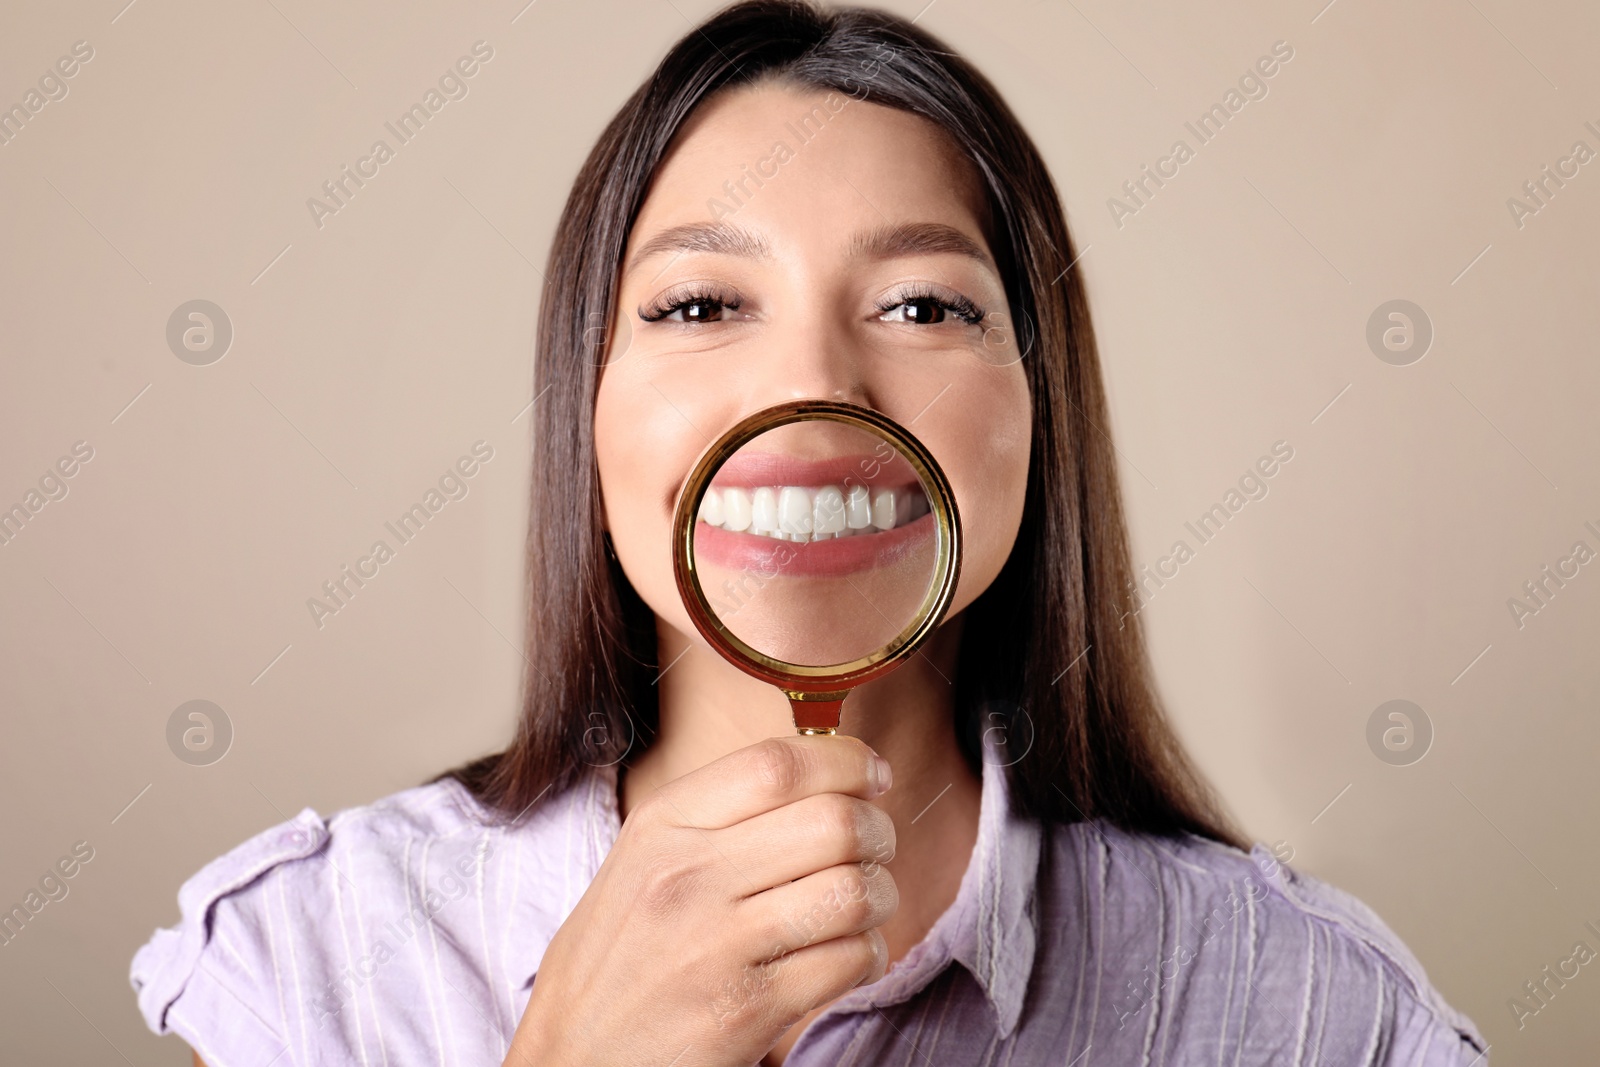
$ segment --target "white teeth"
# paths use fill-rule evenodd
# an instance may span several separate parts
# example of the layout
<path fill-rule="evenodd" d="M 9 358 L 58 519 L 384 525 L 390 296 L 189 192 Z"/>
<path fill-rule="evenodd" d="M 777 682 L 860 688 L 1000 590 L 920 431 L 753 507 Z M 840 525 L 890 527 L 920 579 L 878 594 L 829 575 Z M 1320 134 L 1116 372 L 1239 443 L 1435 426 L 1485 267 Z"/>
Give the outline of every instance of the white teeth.
<path fill-rule="evenodd" d="M 778 507 L 776 495 L 770 487 L 759 487 L 754 492 L 752 500 L 752 519 L 749 532 L 757 534 L 776 535 L 778 531 Z"/>
<path fill-rule="evenodd" d="M 724 522 L 724 512 L 722 498 L 722 493 L 715 490 L 708 490 L 702 498 L 699 513 L 700 519 L 716 526 L 721 526 Z"/>
<path fill-rule="evenodd" d="M 814 505 L 811 493 L 800 487 L 786 486 L 778 491 L 778 529 L 792 540 L 810 539 L 813 528 Z"/>
<path fill-rule="evenodd" d="M 853 531 L 861 530 L 871 526 L 870 494 L 867 487 L 858 484 L 851 486 L 846 502 L 846 516 L 847 528 Z"/>
<path fill-rule="evenodd" d="M 750 527 L 752 520 L 752 506 L 749 494 L 743 488 L 729 488 L 721 491 L 722 528 L 737 532 L 743 532 Z M 707 495 L 716 495 L 718 491 L 712 488 Z"/>
<path fill-rule="evenodd" d="M 929 504 L 920 486 L 913 485 L 890 489 L 872 489 L 857 483 L 846 488 L 835 486 L 810 487 L 780 486 L 709 488 L 703 496 L 698 514 L 701 521 L 731 531 L 758 534 L 780 540 L 805 542 L 876 533 L 907 524 L 930 512 Z"/>
<path fill-rule="evenodd" d="M 826 486 L 816 491 L 812 523 L 813 534 L 816 539 L 837 535 L 846 529 L 843 493 L 838 487 Z"/>
<path fill-rule="evenodd" d="M 896 490 L 880 489 L 872 492 L 871 505 L 872 525 L 881 531 L 891 529 L 896 525 L 898 509 L 897 494 Z"/>

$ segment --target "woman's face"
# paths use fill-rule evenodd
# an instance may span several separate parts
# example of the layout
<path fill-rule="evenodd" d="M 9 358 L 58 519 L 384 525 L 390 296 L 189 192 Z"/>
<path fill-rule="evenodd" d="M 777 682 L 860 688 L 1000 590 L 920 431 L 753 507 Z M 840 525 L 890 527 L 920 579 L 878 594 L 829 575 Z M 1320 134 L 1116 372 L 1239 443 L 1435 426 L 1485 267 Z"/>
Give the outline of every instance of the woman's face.
<path fill-rule="evenodd" d="M 918 116 L 837 94 L 769 84 L 724 91 L 699 107 L 658 169 L 623 256 L 617 316 L 596 399 L 595 441 L 606 525 L 629 582 L 663 622 L 696 636 L 673 582 L 671 522 L 679 490 L 702 449 L 738 420 L 762 408 L 799 397 L 843 400 L 877 410 L 910 429 L 936 458 L 954 490 L 965 535 L 961 577 L 949 615 L 959 612 L 991 583 L 1011 551 L 1023 511 L 1031 431 L 1030 397 L 999 272 L 987 245 L 985 199 L 976 170 L 936 126 Z"/>

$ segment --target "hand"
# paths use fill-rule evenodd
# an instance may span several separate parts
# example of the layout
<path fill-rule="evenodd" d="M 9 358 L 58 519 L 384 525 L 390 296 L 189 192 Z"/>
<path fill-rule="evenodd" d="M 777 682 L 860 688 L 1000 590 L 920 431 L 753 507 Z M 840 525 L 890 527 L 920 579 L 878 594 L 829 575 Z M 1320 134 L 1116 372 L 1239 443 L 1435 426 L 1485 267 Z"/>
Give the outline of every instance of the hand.
<path fill-rule="evenodd" d="M 505 1067 L 599 1067 L 671 1062 L 674 1067 L 746 1067 L 759 1061 L 793 1023 L 859 984 L 882 978 L 889 960 L 880 927 L 898 908 L 898 890 L 884 863 L 893 857 L 896 831 L 888 815 L 869 801 L 889 786 L 888 765 L 859 739 L 842 735 L 776 737 L 748 746 L 663 786 L 631 812 L 592 883 L 547 948 Z"/>

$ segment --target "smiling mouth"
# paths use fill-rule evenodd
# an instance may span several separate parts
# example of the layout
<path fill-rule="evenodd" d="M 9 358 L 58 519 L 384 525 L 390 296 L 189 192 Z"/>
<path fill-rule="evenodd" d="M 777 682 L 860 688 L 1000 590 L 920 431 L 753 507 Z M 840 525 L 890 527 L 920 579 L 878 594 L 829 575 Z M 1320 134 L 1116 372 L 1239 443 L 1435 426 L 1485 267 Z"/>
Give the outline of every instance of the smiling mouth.
<path fill-rule="evenodd" d="M 850 537 L 879 535 L 911 523 L 931 511 L 929 501 L 918 482 L 893 486 L 868 486 L 858 481 L 848 485 L 835 484 L 818 486 L 782 485 L 741 486 L 712 484 L 701 499 L 698 521 L 731 533 L 795 542 L 816 542 Z"/>
<path fill-rule="evenodd" d="M 808 459 L 773 451 L 742 450 L 725 460 L 702 493 L 693 549 L 704 564 L 736 572 L 747 571 L 764 577 L 837 578 L 869 571 L 916 570 L 932 550 L 937 528 L 921 478 L 905 457 L 883 441 L 875 450 Z"/>

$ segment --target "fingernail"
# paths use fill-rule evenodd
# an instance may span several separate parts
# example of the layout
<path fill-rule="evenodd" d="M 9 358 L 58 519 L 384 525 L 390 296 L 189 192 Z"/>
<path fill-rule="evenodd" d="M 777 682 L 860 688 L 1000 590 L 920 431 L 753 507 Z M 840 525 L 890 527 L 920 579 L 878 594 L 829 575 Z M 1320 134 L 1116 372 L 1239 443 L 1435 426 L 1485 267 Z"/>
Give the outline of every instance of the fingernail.
<path fill-rule="evenodd" d="M 871 775 L 874 795 L 880 795 L 888 790 L 892 784 L 892 770 L 888 761 L 881 756 L 874 754 L 872 762 Z"/>

